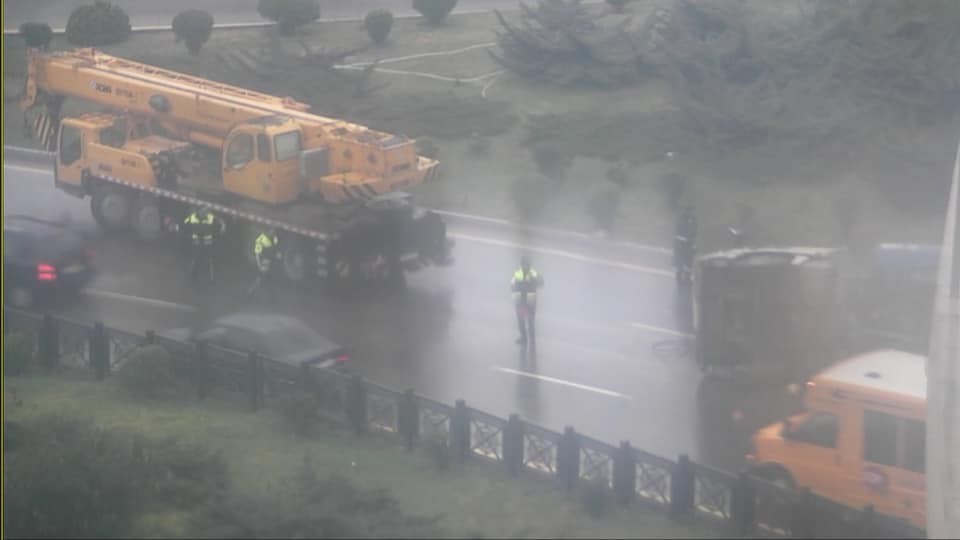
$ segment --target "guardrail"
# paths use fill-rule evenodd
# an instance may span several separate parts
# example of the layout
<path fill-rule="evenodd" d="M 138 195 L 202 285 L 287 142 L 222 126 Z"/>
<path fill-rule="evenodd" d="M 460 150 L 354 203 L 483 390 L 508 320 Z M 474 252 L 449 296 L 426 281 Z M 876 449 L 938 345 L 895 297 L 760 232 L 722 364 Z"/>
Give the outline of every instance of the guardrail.
<path fill-rule="evenodd" d="M 166 339 L 150 331 L 138 335 L 99 324 L 87 325 L 50 315 L 4 308 L 4 332 L 20 332 L 34 337 L 36 363 L 43 369 L 52 371 L 62 364 L 91 370 L 96 380 L 103 380 L 127 361 L 135 350 L 152 343 L 166 348 L 175 360 L 174 372 L 191 382 L 201 400 L 220 392 L 245 395 L 253 411 L 291 387 L 307 391 L 316 397 L 317 413 L 361 432 L 374 431 L 392 437 L 409 451 L 430 441 L 443 441 L 455 462 L 481 461 L 503 469 L 514 477 L 527 474 L 551 480 L 567 491 L 586 483 L 603 486 L 621 504 L 639 503 L 668 512 L 673 518 L 693 518 L 716 523 L 736 535 L 772 537 L 925 538 L 924 532 L 899 519 L 875 513 L 871 507 L 859 510 L 840 505 L 808 492 L 788 490 L 745 473 L 737 476 L 692 462 L 684 454 L 674 461 L 636 449 L 625 440 L 617 447 L 579 434 L 570 426 L 561 434 L 522 420 L 515 413 L 506 420 L 472 408 L 459 399 L 453 407 L 407 391 L 399 392 L 360 378 L 325 369 L 293 366 L 251 353 L 247 355 L 213 346 Z"/>

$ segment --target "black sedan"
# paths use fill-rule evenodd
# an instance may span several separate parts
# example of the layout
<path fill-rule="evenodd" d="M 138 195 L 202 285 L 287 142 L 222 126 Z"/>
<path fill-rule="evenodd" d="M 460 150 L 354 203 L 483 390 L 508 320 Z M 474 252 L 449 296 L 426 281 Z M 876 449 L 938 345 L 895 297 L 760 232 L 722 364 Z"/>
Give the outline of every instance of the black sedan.
<path fill-rule="evenodd" d="M 299 320 L 285 315 L 254 313 L 237 313 L 218 318 L 197 330 L 182 328 L 157 333 L 162 337 L 179 341 L 196 341 L 241 354 L 254 352 L 279 363 L 298 369 L 305 365 L 344 371 L 350 355 L 346 349 L 318 333 Z"/>
<path fill-rule="evenodd" d="M 49 303 L 61 295 L 74 293 L 89 283 L 95 273 L 91 264 L 92 252 L 86 238 L 66 225 L 25 216 L 4 216 L 4 235 L 3 239 L 5 302 L 16 307 L 29 308 L 38 303 Z"/>

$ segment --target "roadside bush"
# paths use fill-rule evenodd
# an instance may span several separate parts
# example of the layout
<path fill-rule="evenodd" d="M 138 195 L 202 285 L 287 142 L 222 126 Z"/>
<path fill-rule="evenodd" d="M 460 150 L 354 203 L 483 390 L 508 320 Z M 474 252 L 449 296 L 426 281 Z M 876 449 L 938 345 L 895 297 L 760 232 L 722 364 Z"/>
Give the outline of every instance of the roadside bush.
<path fill-rule="evenodd" d="M 140 512 L 159 503 L 181 509 L 215 497 L 225 486 L 226 468 L 219 455 L 197 447 L 184 447 L 173 441 L 162 442 L 135 437 L 124 431 L 102 429 L 90 421 L 61 416 L 34 419 L 23 426 L 17 446 L 5 452 L 4 492 L 18 495 L 3 498 L 3 513 L 12 518 L 5 521 L 4 537 L 91 538 L 125 537 L 130 535 L 132 526 Z"/>
<path fill-rule="evenodd" d="M 72 11 L 69 17 L 66 28 L 66 37 L 69 43 L 81 46 L 101 46 L 125 41 L 131 33 L 131 28 L 129 17 L 123 9 L 105 1 L 97 0 L 94 4 L 80 5 Z"/>
<path fill-rule="evenodd" d="M 33 336 L 22 332 L 12 332 L 4 335 L 3 352 L 3 366 L 5 375 L 19 375 L 25 372 L 29 366 L 33 358 L 35 345 Z"/>
<path fill-rule="evenodd" d="M 608 232 L 612 230 L 615 222 L 620 201 L 621 191 L 619 186 L 608 181 L 603 181 L 594 187 L 587 201 L 587 212 L 594 221 L 595 225 L 600 229 Z"/>
<path fill-rule="evenodd" d="M 564 179 L 567 171 L 572 164 L 575 156 L 555 146 L 547 144 L 534 144 L 530 149 L 531 154 L 538 167 L 539 172 L 545 176 L 556 180 L 560 180 Z"/>
<path fill-rule="evenodd" d="M 603 481 L 599 480 L 591 480 L 581 487 L 580 500 L 583 507 L 587 514 L 596 519 L 600 518 L 607 514 L 612 498 L 611 493 Z"/>
<path fill-rule="evenodd" d="M 629 0 L 606 0 L 606 2 L 614 11 L 619 12 L 623 11 L 628 1 Z"/>
<path fill-rule="evenodd" d="M 318 0 L 258 0 L 258 12 L 263 17 L 277 22 L 280 33 L 287 36 L 294 35 L 298 27 L 311 23 L 320 17 L 320 6 Z"/>
<path fill-rule="evenodd" d="M 523 219 L 530 220 L 537 218 L 544 209 L 554 187 L 550 181 L 542 177 L 518 177 L 511 186 L 511 193 L 518 216 Z"/>
<path fill-rule="evenodd" d="M 148 345 L 130 353 L 130 357 L 117 373 L 117 379 L 122 387 L 134 398 L 155 399 L 167 396 L 176 388 L 177 382 L 173 372 L 173 362 L 168 350 L 158 345 Z"/>
<path fill-rule="evenodd" d="M 457 0 L 413 0 L 412 8 L 428 20 L 430 24 L 437 25 L 443 23 L 449 14 L 457 4 Z"/>
<path fill-rule="evenodd" d="M 19 29 L 19 33 L 28 47 L 37 48 L 44 50 L 48 49 L 53 35 L 52 30 L 48 24 L 32 22 L 27 22 L 20 25 Z"/>
<path fill-rule="evenodd" d="M 491 147 L 491 142 L 489 137 L 480 136 L 479 134 L 474 134 L 469 145 L 469 152 L 473 155 L 479 157 L 487 157 L 490 155 Z"/>
<path fill-rule="evenodd" d="M 377 9 L 367 13 L 364 19 L 364 26 L 369 36 L 373 42 L 379 44 L 384 42 L 387 38 L 392 28 L 394 17 L 391 11 L 384 9 Z"/>
<path fill-rule="evenodd" d="M 428 137 L 421 137 L 416 140 L 416 150 L 419 155 L 432 159 L 437 159 L 439 153 L 439 149 L 434 141 Z"/>
<path fill-rule="evenodd" d="M 292 391 L 281 396 L 278 403 L 279 412 L 297 435 L 306 436 L 310 434 L 318 421 L 317 409 L 318 405 L 316 396 L 306 391 L 299 390 L 297 391 Z"/>
<path fill-rule="evenodd" d="M 191 9 L 180 12 L 176 15 L 172 21 L 172 29 L 176 37 L 176 42 L 184 42 L 190 54 L 197 55 L 202 47 L 209 40 L 214 24 L 214 18 L 210 13 L 201 10 Z"/>

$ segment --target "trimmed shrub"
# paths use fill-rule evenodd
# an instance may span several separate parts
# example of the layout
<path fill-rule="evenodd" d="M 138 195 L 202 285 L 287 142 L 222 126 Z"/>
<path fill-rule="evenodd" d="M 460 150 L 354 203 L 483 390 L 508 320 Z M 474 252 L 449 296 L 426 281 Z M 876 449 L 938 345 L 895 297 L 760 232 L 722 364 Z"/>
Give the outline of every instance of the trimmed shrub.
<path fill-rule="evenodd" d="M 137 398 L 152 399 L 164 397 L 177 387 L 177 381 L 173 374 L 173 362 L 168 350 L 158 345 L 147 345 L 130 353 L 130 357 L 117 373 L 117 378 L 121 386 L 132 396 Z"/>
<path fill-rule="evenodd" d="M 209 40 L 214 24 L 214 18 L 210 13 L 201 10 L 191 9 L 180 12 L 176 15 L 172 21 L 172 29 L 176 37 L 176 42 L 184 42 L 190 54 L 197 55 L 202 47 Z"/>
<path fill-rule="evenodd" d="M 125 11 L 120 7 L 101 0 L 97 0 L 94 4 L 83 5 L 76 8 L 70 14 L 66 28 L 66 37 L 69 43 L 81 46 L 101 46 L 125 41 L 131 33 L 131 27 L 129 18 Z"/>
<path fill-rule="evenodd" d="M 540 215 L 549 199 L 553 187 L 550 181 L 542 177 L 522 177 L 515 179 L 511 187 L 511 193 L 518 216 L 523 219 L 530 220 L 534 219 Z"/>
<path fill-rule="evenodd" d="M 12 332 L 4 335 L 3 366 L 5 375 L 19 375 L 25 372 L 31 363 L 34 353 L 34 338 L 32 335 L 20 332 Z"/>
<path fill-rule="evenodd" d="M 536 163 L 539 171 L 542 175 L 555 180 L 563 180 L 569 167 L 572 166 L 575 156 L 555 146 L 547 144 L 534 144 L 530 149 L 532 157 Z"/>
<path fill-rule="evenodd" d="M 364 19 L 364 25 L 369 36 L 373 42 L 379 44 L 384 42 L 387 38 L 392 28 L 394 17 L 391 11 L 384 9 L 377 9 L 368 13 Z"/>
<path fill-rule="evenodd" d="M 623 11 L 628 0 L 606 0 L 606 3 L 611 6 L 612 10 L 619 12 Z"/>
<path fill-rule="evenodd" d="M 616 217 L 619 206 L 621 195 L 619 186 L 609 181 L 604 181 L 599 183 L 594 188 L 587 201 L 587 211 L 598 228 L 608 232 L 612 230 Z"/>
<path fill-rule="evenodd" d="M 457 0 L 413 0 L 412 8 L 428 20 L 429 24 L 438 25 L 444 22 L 449 14 L 457 4 Z"/>
<path fill-rule="evenodd" d="M 277 22 L 279 31 L 283 35 L 294 35 L 298 27 L 311 23 L 320 17 L 320 8 L 318 0 L 258 0 L 258 12 L 263 17 Z"/>
<path fill-rule="evenodd" d="M 20 25 L 19 30 L 19 34 L 24 40 L 27 47 L 36 48 L 47 50 L 52 39 L 53 34 L 50 25 L 43 23 L 27 22 Z"/>

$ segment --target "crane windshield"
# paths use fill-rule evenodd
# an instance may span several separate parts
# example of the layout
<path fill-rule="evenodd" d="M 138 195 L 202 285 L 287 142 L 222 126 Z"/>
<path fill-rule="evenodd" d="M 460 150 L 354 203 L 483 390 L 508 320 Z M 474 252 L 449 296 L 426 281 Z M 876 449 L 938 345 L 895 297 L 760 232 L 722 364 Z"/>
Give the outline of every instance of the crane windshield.
<path fill-rule="evenodd" d="M 302 149 L 301 139 L 301 135 L 299 131 L 292 131 L 285 133 L 279 134 L 275 136 L 275 156 L 277 161 L 283 161 L 297 157 Z"/>

